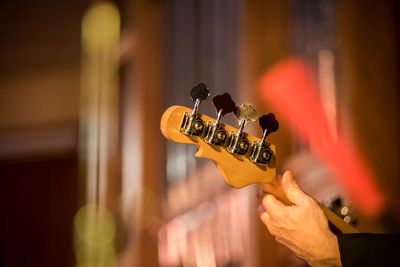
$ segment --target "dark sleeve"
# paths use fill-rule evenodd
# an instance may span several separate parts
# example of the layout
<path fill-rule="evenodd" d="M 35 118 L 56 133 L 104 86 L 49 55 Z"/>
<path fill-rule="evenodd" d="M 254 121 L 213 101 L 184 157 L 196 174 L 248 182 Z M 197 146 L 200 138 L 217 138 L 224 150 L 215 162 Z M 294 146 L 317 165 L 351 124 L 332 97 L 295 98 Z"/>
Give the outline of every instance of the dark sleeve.
<path fill-rule="evenodd" d="M 356 266 L 388 266 L 400 266 L 400 235 L 384 234 L 345 234 L 341 235 L 337 235 L 342 265 L 343 267 Z"/>

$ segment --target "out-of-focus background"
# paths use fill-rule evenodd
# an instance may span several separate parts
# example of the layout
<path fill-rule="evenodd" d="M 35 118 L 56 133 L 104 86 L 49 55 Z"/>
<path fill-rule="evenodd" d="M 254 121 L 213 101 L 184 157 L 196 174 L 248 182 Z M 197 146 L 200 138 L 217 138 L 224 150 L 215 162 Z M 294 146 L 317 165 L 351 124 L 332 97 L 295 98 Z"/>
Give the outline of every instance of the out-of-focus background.
<path fill-rule="evenodd" d="M 213 96 L 226 92 L 232 95 L 237 104 L 251 102 L 260 114 L 275 112 L 280 123 L 280 130 L 266 139 L 277 146 L 277 171 L 292 169 L 298 182 L 307 193 L 337 210 L 344 219 L 366 232 L 399 232 L 400 216 L 399 114 L 400 50 L 399 5 L 397 1 L 297 0 L 181 0 L 49 1 L 3 0 L 0 7 L 0 266 L 307 266 L 287 249 L 277 244 L 257 218 L 255 188 L 234 189 L 226 185 L 211 160 L 194 158 L 195 146 L 174 143 L 163 138 L 159 125 L 162 112 L 171 105 L 194 106 L 189 97 L 190 89 L 202 81 L 207 84 Z M 324 151 L 313 138 L 301 134 L 308 125 L 325 128 L 316 134 L 326 133 L 333 145 L 340 139 L 341 146 L 331 145 Z M 217 117 L 209 100 L 200 105 L 200 112 Z M 255 125 L 244 128 L 248 132 L 260 137 L 260 129 Z M 223 121 L 237 127 L 237 122 L 230 113 Z M 295 104 L 297 112 L 289 112 Z"/>

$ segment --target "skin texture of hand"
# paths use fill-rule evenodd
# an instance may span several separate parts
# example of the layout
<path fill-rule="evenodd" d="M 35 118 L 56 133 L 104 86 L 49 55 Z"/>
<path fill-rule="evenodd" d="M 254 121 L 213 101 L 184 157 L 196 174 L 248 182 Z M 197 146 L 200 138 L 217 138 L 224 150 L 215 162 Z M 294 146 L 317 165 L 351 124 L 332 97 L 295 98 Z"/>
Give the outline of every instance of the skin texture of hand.
<path fill-rule="evenodd" d="M 260 218 L 277 241 L 290 249 L 299 257 L 305 260 L 312 266 L 341 266 L 339 249 L 336 236 L 329 230 L 328 222 L 323 212 L 315 201 L 306 194 L 302 192 L 294 180 L 292 173 L 290 171 L 286 171 L 283 176 L 282 181 L 282 187 L 287 197 L 293 205 L 291 206 L 286 206 L 269 193 L 262 196 L 262 204 L 259 208 Z"/>

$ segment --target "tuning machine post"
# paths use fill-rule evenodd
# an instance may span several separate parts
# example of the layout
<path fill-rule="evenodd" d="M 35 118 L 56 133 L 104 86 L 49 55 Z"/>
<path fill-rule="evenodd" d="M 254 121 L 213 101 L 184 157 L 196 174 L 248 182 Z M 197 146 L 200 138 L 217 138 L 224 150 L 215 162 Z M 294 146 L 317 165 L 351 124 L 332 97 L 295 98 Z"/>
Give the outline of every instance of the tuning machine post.
<path fill-rule="evenodd" d="M 230 132 L 229 138 L 228 145 L 226 149 L 229 153 L 234 154 L 244 155 L 248 152 L 250 145 L 249 141 L 242 133 L 245 126 L 250 123 L 256 121 L 258 116 L 257 112 L 251 104 L 243 104 L 237 107 L 236 106 L 234 113 L 237 118 L 239 122 L 239 128 L 237 132 Z"/>
<path fill-rule="evenodd" d="M 225 94 L 215 96 L 212 101 L 215 108 L 217 112 L 217 118 L 215 122 L 208 122 L 205 136 L 203 140 L 208 144 L 213 145 L 224 146 L 228 138 L 228 133 L 221 127 L 220 122 L 223 116 L 228 113 L 233 112 L 236 106 L 230 95 L 227 93 L 223 93 Z"/>
<path fill-rule="evenodd" d="M 259 125 L 261 126 L 263 134 L 262 138 L 259 142 L 255 141 L 253 142 L 252 149 L 249 159 L 254 163 L 269 164 L 270 161 L 273 155 L 273 153 L 271 149 L 265 145 L 265 140 L 268 135 L 273 132 L 277 131 L 279 127 L 279 123 L 276 119 L 274 113 L 269 113 L 264 115 L 259 118 Z"/>
<path fill-rule="evenodd" d="M 191 113 L 185 112 L 181 124 L 180 131 L 184 134 L 188 136 L 203 136 L 206 126 L 205 122 L 199 118 L 197 112 L 201 101 L 206 100 L 210 94 L 209 90 L 206 84 L 201 83 L 194 87 L 193 87 L 190 94 L 191 98 L 194 102 L 194 106 Z"/>
<path fill-rule="evenodd" d="M 325 206 L 341 218 L 347 223 L 353 226 L 357 224 L 358 220 L 350 206 L 343 201 L 341 197 L 337 197 L 331 201 L 325 203 Z"/>

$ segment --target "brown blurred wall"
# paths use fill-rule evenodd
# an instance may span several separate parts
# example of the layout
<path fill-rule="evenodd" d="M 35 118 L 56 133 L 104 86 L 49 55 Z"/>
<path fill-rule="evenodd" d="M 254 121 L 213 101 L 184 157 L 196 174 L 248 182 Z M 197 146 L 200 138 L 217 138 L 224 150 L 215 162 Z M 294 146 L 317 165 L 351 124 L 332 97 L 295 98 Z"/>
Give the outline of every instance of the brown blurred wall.
<path fill-rule="evenodd" d="M 400 19 L 398 1 L 385 1 L 377 2 L 372 0 L 362 1 L 344 1 L 338 1 L 338 24 L 337 33 L 339 42 L 338 47 L 338 99 L 342 115 L 343 127 L 350 129 L 351 133 L 347 133 L 360 151 L 374 172 L 378 183 L 387 197 L 388 207 L 384 220 L 387 231 L 400 231 L 400 208 L 397 204 L 400 200 L 400 169 L 399 165 L 400 153 L 399 128 L 400 124 L 399 101 L 399 83 L 400 59 L 399 32 L 398 28 Z"/>
<path fill-rule="evenodd" d="M 0 266 L 72 266 L 74 263 L 72 221 L 78 206 L 78 179 L 77 137 L 80 73 L 80 24 L 83 13 L 88 3 L 84 1 L 7 1 L 0 3 L 0 177 L 0 204 L 1 208 L 0 233 Z"/>

